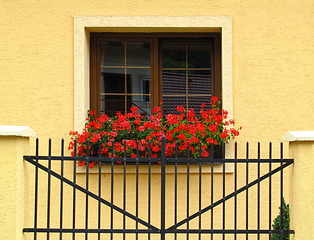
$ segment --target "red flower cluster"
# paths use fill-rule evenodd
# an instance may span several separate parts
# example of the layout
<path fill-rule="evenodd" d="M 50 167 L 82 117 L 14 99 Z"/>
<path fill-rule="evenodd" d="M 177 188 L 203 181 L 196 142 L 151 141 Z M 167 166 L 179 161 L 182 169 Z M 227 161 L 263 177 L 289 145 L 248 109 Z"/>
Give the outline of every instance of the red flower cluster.
<path fill-rule="evenodd" d="M 239 131 L 233 127 L 235 120 L 227 120 L 228 111 L 220 110 L 217 104 L 217 97 L 212 97 L 211 108 L 207 110 L 203 110 L 206 106 L 203 102 L 199 117 L 197 117 L 193 109 L 187 109 L 186 111 L 182 105 L 177 107 L 178 114 L 170 114 L 163 117 L 160 107 L 155 107 L 150 119 L 144 119 L 138 111 L 138 107 L 131 107 L 131 112 L 124 115 L 118 112 L 115 117 L 110 118 L 106 115 L 103 115 L 99 118 L 94 118 L 95 112 L 89 110 L 89 117 L 84 130 L 80 135 L 78 132 L 70 132 L 72 139 L 69 145 L 69 150 L 72 150 L 72 157 L 74 154 L 74 141 L 76 138 L 77 144 L 77 156 L 86 156 L 87 148 L 87 140 L 89 140 L 88 149 L 90 156 L 99 156 L 99 140 L 101 140 L 101 154 L 111 157 L 113 152 L 114 157 L 123 157 L 125 151 L 127 157 L 136 158 L 137 148 L 141 157 L 146 157 L 150 154 L 152 158 L 156 158 L 161 149 L 161 139 L 164 134 L 166 138 L 166 156 L 171 158 L 175 153 L 175 143 L 177 140 L 178 148 L 178 153 L 187 154 L 188 146 L 193 157 L 198 159 L 200 152 L 200 147 L 202 157 L 209 157 L 208 150 L 211 144 L 219 145 L 239 135 Z M 85 162 L 79 162 L 80 166 Z M 94 163 L 90 163 L 91 168 Z"/>

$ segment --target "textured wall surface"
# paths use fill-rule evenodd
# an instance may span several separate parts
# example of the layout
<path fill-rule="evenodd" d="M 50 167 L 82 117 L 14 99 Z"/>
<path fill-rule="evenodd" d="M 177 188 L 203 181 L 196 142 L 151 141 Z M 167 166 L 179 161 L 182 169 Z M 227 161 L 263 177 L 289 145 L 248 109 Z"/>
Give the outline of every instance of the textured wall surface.
<path fill-rule="evenodd" d="M 309 230 L 313 225 L 313 215 L 314 210 L 313 205 L 314 190 L 313 181 L 314 181 L 313 176 L 314 166 L 313 162 L 314 144 L 313 139 L 312 141 L 308 140 L 309 141 L 296 141 L 290 142 L 290 157 L 295 159 L 294 163 L 293 168 L 290 169 L 290 179 L 289 177 L 291 191 L 290 192 L 290 200 L 291 226 L 295 231 L 295 239 L 311 239 L 311 234 Z M 308 219 L 304 222 L 303 219 Z"/>
<path fill-rule="evenodd" d="M 31 127 L 40 139 L 40 154 L 46 154 L 47 141 L 50 136 L 53 140 L 53 154 L 60 154 L 59 139 L 64 138 L 69 141 L 68 132 L 74 128 L 74 16 L 230 16 L 232 20 L 232 66 L 233 88 L 233 116 L 239 126 L 244 127 L 237 140 L 243 150 L 246 140 L 254 144 L 260 140 L 263 146 L 262 157 L 268 157 L 268 142 L 273 141 L 276 145 L 288 131 L 313 130 L 314 106 L 313 96 L 314 60 L 314 4 L 313 0 L 282 0 L 278 1 L 260 0 L 241 1 L 229 0 L 196 0 L 190 1 L 168 0 L 118 0 L 114 1 L 52 0 L 39 1 L 35 0 L 1 0 L 0 5 L 1 26 L 0 35 L 0 125 L 15 125 Z M 274 150 L 277 158 L 279 146 L 275 145 Z M 34 153 L 34 140 L 31 138 L 31 149 Z M 31 209 L 25 214 L 31 218 Z M 257 152 L 252 146 L 252 154 Z M 239 154 L 245 154 L 242 149 Z M 274 209 L 279 209 L 277 204 Z"/>
<path fill-rule="evenodd" d="M 239 126 L 244 126 L 238 141 L 278 141 L 288 130 L 311 130 L 313 109 L 313 85 L 311 81 L 314 75 L 313 64 L 313 51 L 314 1 L 242 1 L 149 1 L 19 1 L 2 0 L 0 4 L 1 20 L 2 25 L 0 34 L 1 48 L 0 54 L 1 92 L 0 125 L 26 125 L 31 127 L 41 139 L 67 137 L 68 131 L 74 128 L 73 98 L 74 86 L 73 79 L 74 49 L 73 40 L 74 36 L 73 23 L 74 16 L 232 16 L 232 21 L 234 116 Z"/>
<path fill-rule="evenodd" d="M 0 136 L 0 150 L 2 154 L 0 166 L 0 181 L 1 185 L 0 202 L 0 212 L 1 216 L 0 225 L 0 235 L 2 239 L 22 239 L 23 237 L 22 229 L 24 225 L 24 205 L 29 206 L 28 201 L 25 197 L 25 180 L 24 169 L 25 165 L 23 161 L 23 155 L 29 152 L 29 137 L 11 136 Z M 27 218 L 26 221 L 30 220 L 32 218 Z"/>

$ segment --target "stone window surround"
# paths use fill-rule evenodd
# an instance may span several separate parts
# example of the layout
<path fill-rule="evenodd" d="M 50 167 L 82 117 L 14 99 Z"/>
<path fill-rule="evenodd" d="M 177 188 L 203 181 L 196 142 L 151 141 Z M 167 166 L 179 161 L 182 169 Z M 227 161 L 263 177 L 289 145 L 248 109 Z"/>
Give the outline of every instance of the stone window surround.
<path fill-rule="evenodd" d="M 229 112 L 229 118 L 233 118 L 233 91 L 232 68 L 232 20 L 231 16 L 179 16 L 177 17 L 171 16 L 84 16 L 74 16 L 74 130 L 81 131 L 84 127 L 90 102 L 89 98 L 90 66 L 90 47 L 89 38 L 90 32 L 221 32 L 222 64 L 222 107 Z M 227 144 L 226 149 L 226 158 L 233 158 L 233 151 L 232 144 Z M 227 172 L 233 172 L 233 166 L 225 168 Z"/>

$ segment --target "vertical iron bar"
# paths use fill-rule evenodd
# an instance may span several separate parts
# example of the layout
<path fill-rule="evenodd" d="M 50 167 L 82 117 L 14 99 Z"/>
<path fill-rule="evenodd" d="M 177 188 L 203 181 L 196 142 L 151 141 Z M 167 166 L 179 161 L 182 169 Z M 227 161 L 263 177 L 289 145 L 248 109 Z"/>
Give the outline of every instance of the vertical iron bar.
<path fill-rule="evenodd" d="M 63 160 L 64 154 L 64 139 L 62 139 L 61 144 L 61 170 L 60 193 L 60 240 L 62 240 L 62 236 L 63 220 L 63 183 L 64 165 L 64 158 Z"/>
<path fill-rule="evenodd" d="M 126 214 L 125 216 L 126 210 L 126 151 L 124 151 L 124 157 L 123 161 L 124 165 L 124 171 L 123 188 L 123 240 L 125 240 L 126 236 L 125 232 L 126 228 Z M 124 148 L 126 148 L 126 140 L 124 140 Z"/>
<path fill-rule="evenodd" d="M 89 209 L 88 202 L 88 196 L 87 192 L 89 189 L 89 140 L 87 140 L 86 143 L 87 147 L 86 154 L 86 188 L 85 186 L 86 192 L 86 197 L 85 214 L 85 240 L 89 239 L 88 238 L 88 231 L 87 233 L 88 227 L 88 207 Z"/>
<path fill-rule="evenodd" d="M 151 229 L 150 225 L 151 221 L 151 141 L 149 141 L 149 151 L 148 155 L 149 159 L 148 168 L 148 219 L 149 229 L 150 231 Z M 148 240 L 150 240 L 151 236 L 149 230 L 148 234 Z"/>
<path fill-rule="evenodd" d="M 165 160 L 166 162 L 165 155 L 165 135 L 162 136 L 161 156 L 161 227 L 160 231 L 161 235 L 161 240 L 165 240 L 165 179 Z"/>
<path fill-rule="evenodd" d="M 137 143 L 136 158 L 136 240 L 138 240 L 138 210 L 139 194 L 139 186 L 138 188 L 139 180 L 139 164 L 138 160 L 139 156 L 139 142 L 137 139 Z M 124 150 L 126 151 L 126 147 Z"/>
<path fill-rule="evenodd" d="M 114 188 L 114 157 L 113 159 L 114 153 L 114 142 L 112 142 L 111 160 L 111 210 L 110 217 L 111 215 L 110 226 L 111 231 L 110 234 L 110 239 L 113 240 L 113 204 Z"/>
<path fill-rule="evenodd" d="M 178 218 L 177 214 L 178 214 L 177 207 L 178 201 L 177 203 L 178 192 L 177 194 L 178 189 L 177 185 L 178 181 L 177 176 L 178 157 L 178 144 L 176 140 L 175 142 L 175 214 L 174 212 L 175 216 L 175 226 L 177 223 L 177 216 Z M 177 228 L 175 228 L 175 234 L 174 236 L 175 240 L 177 240 Z"/>
<path fill-rule="evenodd" d="M 201 225 L 202 220 L 201 209 L 202 209 L 201 205 L 202 205 L 202 174 L 202 145 L 200 141 L 199 161 L 199 234 L 198 239 L 201 240 L 201 232 L 200 232 L 202 228 L 202 223 Z"/>
<path fill-rule="evenodd" d="M 235 193 L 234 202 L 234 228 L 236 232 L 237 228 L 237 142 L 235 142 L 235 160 L 234 169 L 235 167 L 234 172 L 234 189 Z M 236 240 L 237 238 L 237 233 L 235 232 L 234 239 Z"/>
<path fill-rule="evenodd" d="M 36 160 L 35 177 L 35 195 L 34 218 L 34 240 L 37 240 L 37 223 L 38 205 L 38 163 L 39 145 L 39 141 L 37 137 L 36 140 Z"/>
<path fill-rule="evenodd" d="M 190 165 L 189 167 L 190 162 L 189 164 L 190 156 L 190 143 L 188 140 L 187 149 L 187 211 L 186 209 L 187 213 L 187 230 L 188 230 L 186 239 L 189 240 L 189 180 L 190 182 L 189 177 L 190 168 L 189 170 Z"/>
<path fill-rule="evenodd" d="M 101 139 L 99 139 L 99 157 L 98 164 L 99 168 L 98 181 L 98 198 L 99 196 L 98 203 L 98 240 L 100 240 L 100 236 L 101 222 L 101 201 L 100 203 L 101 195 L 101 168 L 102 164 L 101 160 L 102 144 Z"/>
<path fill-rule="evenodd" d="M 271 201 L 272 189 L 271 184 L 272 186 L 271 181 L 271 174 L 269 177 L 269 240 L 271 240 L 271 230 L 272 226 L 271 211 Z M 272 161 L 271 162 L 272 158 L 272 144 L 270 141 L 269 146 L 269 172 L 273 171 L 272 170 L 272 165 L 271 167 Z"/>
<path fill-rule="evenodd" d="M 258 240 L 260 240 L 260 182 L 258 182 L 258 198 L 257 202 L 258 200 L 257 213 L 257 219 L 258 235 Z M 260 180 L 260 142 L 258 142 L 258 180 Z"/>
<path fill-rule="evenodd" d="M 226 185 L 225 176 L 225 143 L 224 141 L 222 146 L 223 148 L 223 240 L 225 239 L 225 190 L 226 186 L 224 185 Z"/>
<path fill-rule="evenodd" d="M 51 192 L 51 139 L 49 139 L 48 154 L 48 185 L 47 196 L 48 194 L 47 201 L 47 240 L 49 240 L 50 236 L 50 206 L 51 200 L 50 196 Z"/>
<path fill-rule="evenodd" d="M 214 172 L 213 168 L 214 162 L 214 146 L 212 142 L 211 147 L 211 206 L 213 206 L 213 194 L 214 192 L 213 183 L 214 177 L 213 179 Z M 211 240 L 213 240 L 213 219 L 214 221 L 213 214 L 214 208 L 212 208 L 211 211 Z"/>
<path fill-rule="evenodd" d="M 248 165 L 249 157 L 249 144 L 247 141 L 246 150 L 246 239 L 248 240 L 248 226 L 249 222 L 248 215 L 249 215 L 248 210 L 248 200 L 249 202 L 248 195 L 248 190 L 249 174 L 249 163 Z"/>
<path fill-rule="evenodd" d="M 280 237 L 281 235 L 281 240 L 283 240 L 283 208 L 283 176 L 283 168 L 282 168 L 281 167 L 280 175 L 280 207 L 280 228 L 281 232 Z M 283 144 L 281 141 L 280 148 L 280 159 L 281 157 L 280 166 L 282 167 L 283 163 Z"/>
<path fill-rule="evenodd" d="M 72 239 L 75 240 L 75 236 L 76 218 L 76 189 L 77 188 L 73 187 L 73 212 L 72 217 L 73 215 L 72 225 L 73 231 L 72 235 Z M 75 138 L 74 143 L 74 153 L 73 170 L 73 179 L 74 187 L 76 184 L 76 163 L 77 145 L 77 141 Z"/>

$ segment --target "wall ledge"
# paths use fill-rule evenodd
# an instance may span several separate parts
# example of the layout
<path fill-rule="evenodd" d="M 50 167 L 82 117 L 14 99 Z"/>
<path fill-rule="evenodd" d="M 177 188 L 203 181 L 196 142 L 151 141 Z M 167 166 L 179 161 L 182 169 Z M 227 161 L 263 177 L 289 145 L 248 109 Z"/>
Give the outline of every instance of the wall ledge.
<path fill-rule="evenodd" d="M 284 135 L 283 140 L 285 142 L 302 141 L 314 141 L 314 131 L 289 131 L 288 133 Z"/>
<path fill-rule="evenodd" d="M 26 126 L 16 126 L 4 125 L 0 125 L 0 136 L 12 136 L 29 137 L 36 137 L 36 134 L 30 127 Z"/>

